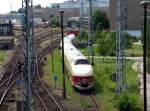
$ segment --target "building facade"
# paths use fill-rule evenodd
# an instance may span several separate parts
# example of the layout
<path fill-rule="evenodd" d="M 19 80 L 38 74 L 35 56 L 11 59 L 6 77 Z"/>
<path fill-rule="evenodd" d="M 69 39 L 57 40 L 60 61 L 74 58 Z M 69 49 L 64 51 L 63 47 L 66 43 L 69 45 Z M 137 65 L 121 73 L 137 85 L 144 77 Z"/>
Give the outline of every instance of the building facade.
<path fill-rule="evenodd" d="M 33 12 L 34 18 L 41 18 L 46 20 L 47 21 L 51 20 L 50 19 L 50 17 L 48 16 L 53 15 L 53 18 L 60 20 L 60 13 L 59 12 L 60 8 L 42 8 L 40 9 L 34 9 Z M 62 9 L 64 10 L 64 22 L 65 22 L 71 17 L 78 17 L 80 12 L 78 8 L 66 8 Z"/>
<path fill-rule="evenodd" d="M 142 7 L 140 6 L 140 2 L 143 0 L 126 0 L 126 28 L 127 32 L 132 33 L 130 34 L 139 36 L 141 35 L 142 25 L 142 20 L 143 22 L 142 17 L 143 19 L 142 11 Z M 117 0 L 110 0 L 110 26 L 111 30 L 116 30 L 117 16 Z"/>
<path fill-rule="evenodd" d="M 62 3 L 59 4 L 59 7 L 65 9 L 70 9 L 75 8 L 76 9 L 80 9 L 80 0 L 75 0 L 77 1 L 71 0 L 67 0 L 69 1 L 66 1 Z M 109 7 L 109 1 L 107 0 L 93 0 L 93 6 L 95 9 L 99 8 L 100 10 L 103 9 L 101 10 L 107 13 L 108 13 L 108 10 L 107 10 Z M 89 10 L 89 1 L 87 0 L 83 0 L 83 10 L 84 16 L 88 16 Z M 58 6 L 58 4 L 51 4 L 52 8 L 54 6 Z"/>

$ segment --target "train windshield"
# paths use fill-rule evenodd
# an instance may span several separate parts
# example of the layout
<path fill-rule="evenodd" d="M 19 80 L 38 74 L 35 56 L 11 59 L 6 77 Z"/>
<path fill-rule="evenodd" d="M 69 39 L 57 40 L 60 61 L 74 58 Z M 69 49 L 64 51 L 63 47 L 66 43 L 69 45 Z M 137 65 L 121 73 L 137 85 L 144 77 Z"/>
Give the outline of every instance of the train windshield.
<path fill-rule="evenodd" d="M 90 64 L 88 60 L 86 59 L 80 59 L 76 61 L 75 64 L 75 65 L 84 64 Z"/>

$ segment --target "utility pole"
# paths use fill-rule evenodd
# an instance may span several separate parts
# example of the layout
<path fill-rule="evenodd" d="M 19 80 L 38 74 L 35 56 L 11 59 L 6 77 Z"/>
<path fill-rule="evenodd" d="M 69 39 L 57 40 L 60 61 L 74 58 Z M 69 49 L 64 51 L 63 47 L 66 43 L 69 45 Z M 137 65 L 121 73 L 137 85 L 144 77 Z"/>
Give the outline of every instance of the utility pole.
<path fill-rule="evenodd" d="M 126 22 L 126 0 L 117 0 L 117 27 L 116 25 L 117 29 L 116 44 L 116 54 L 117 58 L 116 63 L 116 83 L 117 81 L 116 93 L 119 94 L 126 90 L 127 88 L 126 78 L 125 69 L 126 68 L 125 65 L 126 64 L 125 61 L 126 60 L 125 53 L 125 28 L 126 24 L 125 26 Z"/>
<path fill-rule="evenodd" d="M 91 63 L 91 65 L 94 65 L 94 59 L 93 55 L 94 57 L 93 44 L 93 25 L 92 12 L 92 0 L 89 0 L 89 39 L 88 43 L 89 47 L 89 54 L 90 54 L 92 58 Z"/>
<path fill-rule="evenodd" d="M 83 37 L 83 17 L 84 13 L 83 15 L 84 5 L 83 0 L 80 0 L 80 47 L 81 45 L 81 41 Z"/>
<path fill-rule="evenodd" d="M 23 69 L 23 87 L 25 87 L 24 92 L 23 90 L 25 102 L 23 105 L 23 110 L 31 111 L 32 109 L 32 79 L 33 69 L 32 65 L 33 66 L 32 62 L 34 61 L 33 54 L 32 52 L 34 51 L 33 44 L 34 44 L 33 41 L 34 43 L 33 36 L 33 23 L 30 22 L 33 22 L 33 16 L 32 18 L 33 11 L 32 7 L 33 5 L 33 1 L 31 0 L 22 0 L 22 9 L 24 9 L 22 13 L 22 44 L 21 42 L 22 47 L 22 51 L 23 59 L 22 57 Z M 27 109 L 24 109 L 25 108 Z"/>
<path fill-rule="evenodd" d="M 60 10 L 61 20 L 61 33 L 62 37 L 61 35 L 62 49 L 61 47 L 62 51 L 62 69 L 63 83 L 63 96 L 65 100 L 66 98 L 66 92 L 65 79 L 65 69 L 64 56 L 64 38 L 63 25 L 63 18 L 64 10 Z"/>
<path fill-rule="evenodd" d="M 147 50 L 147 46 L 146 48 L 147 44 L 146 45 L 147 41 L 146 43 L 147 35 L 147 6 L 150 5 L 150 1 L 146 0 L 144 2 L 143 0 L 140 4 L 142 7 L 143 5 L 144 11 L 144 33 L 143 48 L 143 88 L 144 92 L 143 90 L 144 95 L 143 93 L 144 99 L 144 111 L 147 111 L 147 81 L 146 74 L 147 70 L 146 65 L 146 60 L 147 52 L 146 54 Z"/>
<path fill-rule="evenodd" d="M 56 25 L 59 25 L 55 28 L 57 28 L 57 32 L 56 30 L 57 34 L 59 34 L 59 29 L 58 28 L 60 24 L 58 18 L 59 16 L 57 14 L 57 20 L 58 24 Z"/>
<path fill-rule="evenodd" d="M 50 18 L 50 24 L 51 36 L 51 50 L 53 48 L 52 43 L 52 38 L 53 40 L 52 34 L 53 36 L 52 32 L 53 34 L 52 27 L 53 29 L 52 25 L 52 21 L 53 15 L 51 13 Z M 52 69 L 52 73 L 54 73 L 54 69 L 53 56 L 53 49 L 51 52 L 51 57 Z"/>

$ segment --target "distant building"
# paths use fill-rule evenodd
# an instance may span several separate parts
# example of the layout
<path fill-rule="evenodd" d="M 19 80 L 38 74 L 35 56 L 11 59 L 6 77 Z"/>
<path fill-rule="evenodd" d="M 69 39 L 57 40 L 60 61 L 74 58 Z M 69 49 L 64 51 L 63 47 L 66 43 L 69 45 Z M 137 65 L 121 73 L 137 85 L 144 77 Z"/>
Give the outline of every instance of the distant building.
<path fill-rule="evenodd" d="M 7 23 L 11 20 L 14 25 L 21 25 L 21 14 L 17 13 L 13 13 L 15 14 L 0 14 L 0 23 Z"/>
<path fill-rule="evenodd" d="M 4 23 L 0 24 L 0 49 L 4 49 L 2 50 L 7 49 L 12 49 L 14 46 L 14 34 L 13 25 L 10 20 L 9 23 Z"/>
<path fill-rule="evenodd" d="M 77 1 L 71 0 L 67 0 L 69 1 L 64 1 L 64 2 L 59 4 L 59 7 L 65 9 L 70 9 L 75 8 L 76 9 L 80 9 L 80 0 L 75 0 Z M 106 12 L 108 14 L 107 10 L 108 11 L 107 9 L 109 8 L 109 2 L 106 0 L 93 0 L 93 5 L 94 9 L 102 9 L 102 11 Z M 87 16 L 88 15 L 89 7 L 89 1 L 87 0 L 83 0 L 84 4 L 83 2 L 84 6 L 83 5 L 84 9 L 84 15 Z M 57 4 L 51 4 L 51 8 L 52 7 L 58 6 L 58 2 Z"/>
<path fill-rule="evenodd" d="M 51 15 L 52 14 L 54 19 L 56 19 L 60 20 L 60 13 L 59 12 L 60 8 L 42 8 L 40 9 L 35 9 L 33 10 L 33 14 L 34 18 L 39 18 L 37 19 L 41 18 L 46 20 L 47 21 L 51 20 L 50 19 L 49 15 Z M 79 9 L 75 8 L 67 8 L 63 9 L 64 11 L 64 20 L 65 22 L 71 17 L 79 16 Z"/>
<path fill-rule="evenodd" d="M 126 31 L 130 34 L 136 36 L 141 36 L 142 24 L 143 23 L 142 8 L 140 5 L 140 2 L 143 0 L 125 0 L 127 1 L 126 8 Z M 116 30 L 117 14 L 117 0 L 110 0 L 110 26 L 111 30 L 114 30 L 112 31 Z"/>

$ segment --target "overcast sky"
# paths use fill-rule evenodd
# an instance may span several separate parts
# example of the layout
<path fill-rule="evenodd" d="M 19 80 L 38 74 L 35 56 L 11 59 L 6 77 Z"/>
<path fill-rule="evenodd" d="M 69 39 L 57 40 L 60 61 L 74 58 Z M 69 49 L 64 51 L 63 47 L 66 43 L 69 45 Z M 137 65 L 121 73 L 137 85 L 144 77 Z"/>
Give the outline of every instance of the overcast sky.
<path fill-rule="evenodd" d="M 19 10 L 17 9 L 21 8 L 21 4 L 22 0 L 0 0 L 0 13 L 8 13 L 11 9 L 12 7 L 12 10 Z M 34 4 L 35 5 L 40 4 L 45 7 L 46 6 L 50 6 L 50 3 L 60 3 L 66 0 L 33 0 Z"/>

